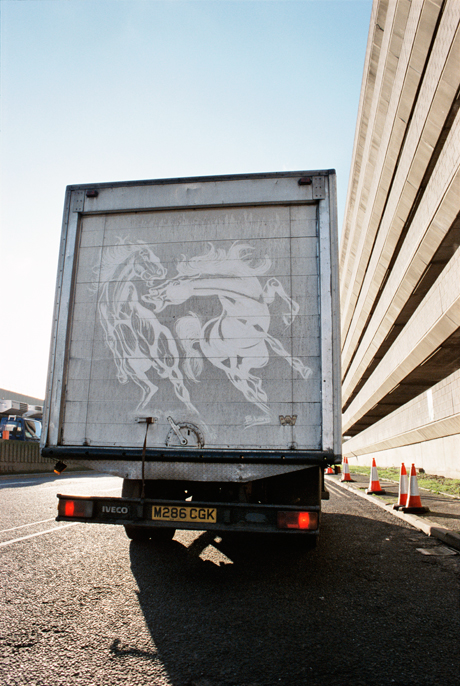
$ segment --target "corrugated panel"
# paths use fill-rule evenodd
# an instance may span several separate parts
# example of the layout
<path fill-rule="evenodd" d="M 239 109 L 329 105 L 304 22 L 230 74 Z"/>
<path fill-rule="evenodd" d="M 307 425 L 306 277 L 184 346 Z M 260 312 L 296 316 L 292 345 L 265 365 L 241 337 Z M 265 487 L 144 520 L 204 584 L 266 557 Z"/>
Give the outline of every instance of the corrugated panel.
<path fill-rule="evenodd" d="M 321 447 L 321 363 L 318 276 L 318 246 L 315 205 L 285 206 L 277 205 L 128 213 L 83 217 L 80 228 L 80 248 L 75 283 L 63 440 L 64 445 L 142 446 L 145 425 L 134 422 L 137 416 L 155 416 L 156 422 L 149 432 L 149 447 L 179 444 L 180 435 L 192 445 L 203 444 L 209 447 L 288 448 L 295 442 L 298 448 L 316 449 Z"/>

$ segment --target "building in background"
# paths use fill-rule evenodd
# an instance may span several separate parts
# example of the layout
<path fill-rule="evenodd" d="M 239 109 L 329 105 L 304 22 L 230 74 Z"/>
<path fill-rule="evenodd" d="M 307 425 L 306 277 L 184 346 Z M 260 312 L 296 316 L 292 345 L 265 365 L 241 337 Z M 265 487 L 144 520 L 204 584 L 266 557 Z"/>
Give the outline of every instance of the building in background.
<path fill-rule="evenodd" d="M 380 467 L 411 462 L 431 473 L 460 478 L 460 241 L 460 0 L 374 0 L 364 71 L 340 252 L 341 288 L 344 455 L 357 458 L 359 464 L 369 464 L 373 456 Z"/>
<path fill-rule="evenodd" d="M 43 406 L 45 400 L 34 397 L 21 394 L 11 391 L 4 389 L 0 389 L 0 400 L 11 400 L 26 404 L 33 405 Z"/>

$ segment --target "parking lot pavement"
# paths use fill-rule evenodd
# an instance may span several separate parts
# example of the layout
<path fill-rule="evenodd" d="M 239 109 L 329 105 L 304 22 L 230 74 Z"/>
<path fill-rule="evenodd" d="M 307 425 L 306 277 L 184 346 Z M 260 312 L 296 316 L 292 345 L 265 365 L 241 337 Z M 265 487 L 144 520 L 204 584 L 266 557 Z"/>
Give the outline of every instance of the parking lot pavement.
<path fill-rule="evenodd" d="M 426 534 L 437 538 L 453 548 L 460 550 L 460 498 L 444 495 L 439 495 L 427 490 L 419 488 L 422 506 L 430 508 L 428 512 L 419 514 L 404 513 L 393 509 L 393 505 L 397 502 L 399 486 L 397 482 L 380 479 L 380 486 L 386 492 L 382 495 L 369 495 L 365 492 L 369 484 L 369 476 L 350 472 L 352 482 L 341 482 L 343 475 L 325 475 L 326 480 L 332 481 L 344 488 L 350 490 L 360 496 L 373 502 L 422 531 Z"/>
<path fill-rule="evenodd" d="M 430 508 L 427 513 L 419 514 L 404 513 L 393 509 L 393 504 L 397 503 L 399 486 L 398 482 L 380 479 L 380 484 L 386 493 L 380 496 L 365 494 L 369 484 L 369 477 L 365 475 L 351 472 L 352 482 L 342 482 L 342 474 L 325 475 L 325 480 L 330 480 L 341 487 L 349 490 L 383 508 L 395 516 L 404 520 L 427 535 L 437 538 L 446 544 L 460 551 L 460 498 L 447 495 L 438 495 L 428 490 L 419 488 L 422 506 Z M 53 474 L 42 473 L 34 474 L 0 475 L 0 484 L 4 485 L 14 479 L 30 479 L 35 477 L 39 480 L 55 476 Z M 67 473 L 67 477 L 88 476 L 94 474 L 93 471 Z"/>

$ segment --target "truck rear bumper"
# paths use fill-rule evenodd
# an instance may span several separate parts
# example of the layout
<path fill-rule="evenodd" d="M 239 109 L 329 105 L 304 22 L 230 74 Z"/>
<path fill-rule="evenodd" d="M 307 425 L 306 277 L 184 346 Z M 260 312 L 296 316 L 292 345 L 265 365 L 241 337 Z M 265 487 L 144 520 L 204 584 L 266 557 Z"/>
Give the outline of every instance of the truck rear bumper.
<path fill-rule="evenodd" d="M 129 498 L 89 497 L 64 495 L 58 494 L 59 504 L 57 521 L 67 521 L 134 526 L 149 529 L 167 528 L 197 530 L 236 531 L 317 535 L 320 523 L 320 506 L 298 506 L 232 503 L 199 502 Z"/>
<path fill-rule="evenodd" d="M 144 468 L 145 479 L 167 479 L 209 482 L 235 482 L 242 483 L 316 466 L 325 467 L 330 464 L 340 464 L 342 456 L 323 451 L 234 451 L 166 449 L 162 451 L 154 450 L 147 450 Z M 41 449 L 43 457 L 49 458 L 90 468 L 96 471 L 111 474 L 126 479 L 140 479 L 142 475 L 142 465 L 141 450 L 135 449 L 54 446 Z"/>

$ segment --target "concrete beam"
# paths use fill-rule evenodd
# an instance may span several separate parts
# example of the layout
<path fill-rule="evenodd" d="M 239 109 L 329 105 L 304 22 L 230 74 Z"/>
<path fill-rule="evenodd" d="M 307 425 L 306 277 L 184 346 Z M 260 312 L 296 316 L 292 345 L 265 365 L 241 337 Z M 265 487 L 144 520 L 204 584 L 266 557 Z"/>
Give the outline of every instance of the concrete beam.
<path fill-rule="evenodd" d="M 401 310 L 416 287 L 423 273 L 456 217 L 459 210 L 458 199 L 460 195 L 460 111 L 459 111 L 413 221 L 409 232 L 396 260 L 383 292 L 369 322 L 356 354 L 343 380 L 343 403 L 347 401 L 380 346 L 388 334 Z M 343 367 L 346 361 L 342 360 Z"/>
<path fill-rule="evenodd" d="M 458 276 L 460 272 L 460 247 L 430 290 L 401 333 L 343 415 L 343 434 L 386 396 L 413 370 L 420 365 L 451 335 L 460 327 L 460 292 Z"/>

